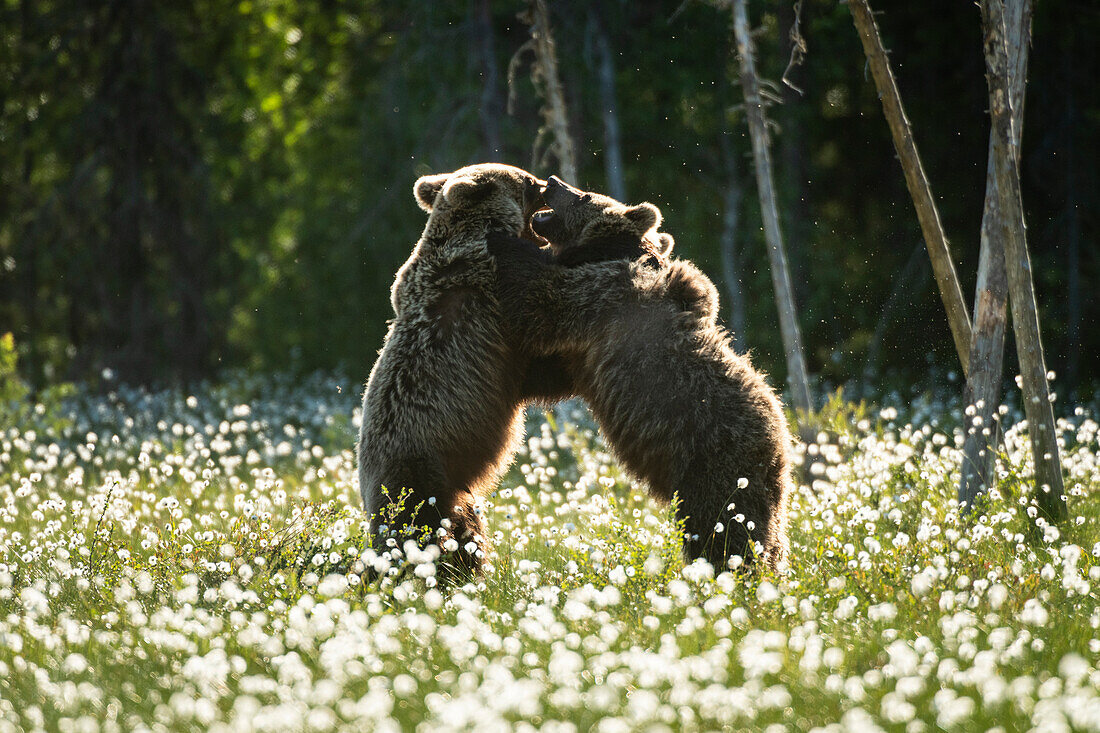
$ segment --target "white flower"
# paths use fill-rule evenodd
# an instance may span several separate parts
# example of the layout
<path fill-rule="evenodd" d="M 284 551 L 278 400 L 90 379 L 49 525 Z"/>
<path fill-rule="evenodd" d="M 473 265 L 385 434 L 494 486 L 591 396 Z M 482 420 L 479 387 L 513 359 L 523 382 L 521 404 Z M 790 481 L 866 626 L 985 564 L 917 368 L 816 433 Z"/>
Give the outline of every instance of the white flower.
<path fill-rule="evenodd" d="M 78 653 L 70 653 L 64 660 L 62 664 L 62 669 L 65 674 L 70 675 L 78 675 L 85 671 L 88 667 L 88 663 L 84 656 Z"/>
<path fill-rule="evenodd" d="M 761 582 L 757 589 L 756 595 L 757 599 L 760 603 L 770 603 L 778 599 L 780 594 L 777 588 L 770 582 L 765 580 Z"/>
<path fill-rule="evenodd" d="M 727 596 L 723 595 L 718 595 L 707 599 L 703 605 L 704 612 L 709 616 L 713 616 L 720 613 L 728 606 L 730 602 Z"/>
<path fill-rule="evenodd" d="M 322 596 L 327 597 L 334 597 L 341 596 L 349 587 L 348 581 L 345 575 L 337 573 L 333 573 L 325 576 L 320 582 L 317 588 L 317 593 Z"/>
<path fill-rule="evenodd" d="M 609 574 L 609 578 L 610 582 L 617 586 L 624 585 L 627 581 L 627 575 L 623 566 L 618 564 Z"/>
<path fill-rule="evenodd" d="M 1021 622 L 1035 626 L 1045 626 L 1048 620 L 1049 616 L 1048 612 L 1037 599 L 1032 598 L 1025 601 L 1024 606 L 1017 617 Z"/>
<path fill-rule="evenodd" d="M 393 678 L 393 692 L 399 697 L 408 697 L 415 693 L 417 686 L 416 679 L 407 674 L 400 674 Z"/>
<path fill-rule="evenodd" d="M 434 588 L 432 588 L 425 592 L 423 600 L 426 607 L 431 610 L 437 610 L 443 606 L 443 596 L 441 592 Z"/>
<path fill-rule="evenodd" d="M 834 617 L 839 620 L 843 620 L 851 617 L 854 613 L 858 605 L 858 600 L 854 595 L 850 595 L 840 600 L 834 613 Z"/>
<path fill-rule="evenodd" d="M 914 595 L 920 597 L 927 595 L 933 586 L 934 579 L 932 574 L 926 570 L 914 576 L 911 582 L 911 588 Z"/>

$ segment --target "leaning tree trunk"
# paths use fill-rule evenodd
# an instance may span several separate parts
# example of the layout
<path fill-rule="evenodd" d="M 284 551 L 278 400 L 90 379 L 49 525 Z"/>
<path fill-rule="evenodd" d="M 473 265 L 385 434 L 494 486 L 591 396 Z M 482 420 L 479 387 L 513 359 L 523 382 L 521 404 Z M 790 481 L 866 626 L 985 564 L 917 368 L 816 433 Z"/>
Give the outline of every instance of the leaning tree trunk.
<path fill-rule="evenodd" d="M 1067 510 L 1051 400 L 1042 345 L 1029 255 L 1027 245 L 1012 115 L 1012 100 L 1009 93 L 1008 57 L 1002 0 L 982 0 L 981 5 L 992 126 L 1000 152 L 994 161 L 998 195 L 998 227 L 1005 246 L 1005 260 L 1021 377 L 1025 411 L 1034 457 L 1037 506 L 1049 521 L 1057 522 L 1066 518 Z"/>
<path fill-rule="evenodd" d="M 866 0 L 849 0 L 848 4 L 862 43 L 904 173 L 908 189 L 913 200 L 930 258 L 938 287 L 947 312 L 949 324 L 964 374 L 968 373 L 971 335 L 971 325 L 948 245 L 934 201 L 900 97 L 875 21 Z"/>
<path fill-rule="evenodd" d="M 755 164 L 758 191 L 763 217 L 771 271 L 780 318 L 780 324 L 788 371 L 788 378 L 795 406 L 810 416 L 812 406 L 803 347 L 792 290 L 788 265 L 779 223 L 766 123 L 755 65 L 753 47 L 744 0 L 733 0 L 734 30 L 740 63 L 740 73 Z"/>
<path fill-rule="evenodd" d="M 991 129 L 987 167 L 986 194 L 980 237 L 980 256 L 974 307 L 974 328 L 969 359 L 969 369 L 964 401 L 968 409 L 966 431 L 957 500 L 965 507 L 973 508 L 976 498 L 991 484 L 1000 429 L 995 413 L 1001 397 L 1004 342 L 1007 318 L 1008 287 L 1004 256 L 1005 243 L 1000 237 L 999 227 L 1000 211 L 998 206 L 999 194 L 995 166 L 997 157 L 1005 154 L 995 131 Z M 1007 84 L 1012 105 L 1012 140 L 1017 166 L 1019 162 L 1019 146 L 1022 133 L 1024 99 L 1031 21 L 1031 0 L 1012 0 L 1005 12 L 1006 37 L 1008 48 Z"/>

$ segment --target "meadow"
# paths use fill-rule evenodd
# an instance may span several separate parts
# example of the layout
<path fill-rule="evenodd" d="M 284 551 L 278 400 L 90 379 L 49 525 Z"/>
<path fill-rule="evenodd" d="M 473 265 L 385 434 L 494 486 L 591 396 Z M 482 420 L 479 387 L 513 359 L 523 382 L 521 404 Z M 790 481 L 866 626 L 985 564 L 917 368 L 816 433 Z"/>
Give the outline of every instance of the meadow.
<path fill-rule="evenodd" d="M 804 476 L 791 508 L 792 567 L 786 575 L 734 572 L 683 562 L 675 516 L 622 474 L 580 405 L 530 411 L 527 444 L 485 509 L 496 552 L 485 578 L 441 592 L 428 551 L 369 547 L 357 491 L 353 448 L 361 385 L 342 376 L 266 377 L 235 375 L 186 393 L 106 386 L 57 390 L 0 407 L 0 731 L 51 731 L 628 730 L 1100 730 L 1100 470 L 1095 407 L 1060 408 L 1070 520 L 1058 528 L 1041 521 L 1031 500 L 1029 446 L 1015 411 L 1007 410 L 996 486 L 978 511 L 961 513 L 954 501 L 963 431 L 974 421 L 958 404 L 922 395 L 889 395 L 874 407 L 831 399 L 816 442 L 796 448 Z"/>

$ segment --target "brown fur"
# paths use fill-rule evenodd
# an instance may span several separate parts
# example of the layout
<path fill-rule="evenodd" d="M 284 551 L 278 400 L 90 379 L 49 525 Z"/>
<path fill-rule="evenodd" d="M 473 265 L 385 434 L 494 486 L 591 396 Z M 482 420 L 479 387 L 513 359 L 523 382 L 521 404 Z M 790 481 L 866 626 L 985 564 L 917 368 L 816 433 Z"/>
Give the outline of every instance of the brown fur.
<path fill-rule="evenodd" d="M 496 484 L 523 434 L 523 406 L 534 398 L 553 402 L 572 391 L 562 364 L 534 363 L 506 343 L 495 289 L 495 266 L 486 249 L 486 236 L 494 231 L 520 236 L 530 213 L 539 205 L 541 182 L 521 169 L 489 163 L 417 180 L 414 190 L 417 201 L 430 214 L 422 236 L 397 275 L 390 297 L 396 314 L 369 379 L 363 402 L 363 415 L 358 444 L 360 491 L 375 534 L 381 534 L 380 511 L 406 491 L 405 508 L 390 528 L 398 531 L 405 523 L 428 527 L 441 544 L 451 537 L 460 545 L 451 562 L 460 569 L 478 570 L 488 549 L 484 524 L 476 508 L 476 500 Z M 472 539 L 477 549 L 465 549 Z"/>
<path fill-rule="evenodd" d="M 727 333 L 714 323 L 717 298 L 713 284 L 690 262 L 675 260 L 652 264 L 652 245 L 661 216 L 654 206 L 626 207 L 605 197 L 587 193 L 584 200 L 555 197 L 553 178 L 545 195 L 559 221 L 540 215 L 532 225 L 538 234 L 556 233 L 553 256 L 514 239 L 491 237 L 490 249 L 499 264 L 501 305 L 510 315 L 522 347 L 534 353 L 564 355 L 579 393 L 588 403 L 614 453 L 629 471 L 646 482 L 655 495 L 667 501 L 676 493 L 688 536 L 684 549 L 691 558 L 704 557 L 720 570 L 734 554 L 751 561 L 750 542 L 758 543 L 765 563 L 777 568 L 788 555 L 787 507 L 791 481 L 788 459 L 789 431 L 779 400 L 762 375 L 731 348 Z M 570 250 L 594 248 L 582 264 L 567 268 L 559 263 Z M 634 259 L 621 259 L 623 235 L 635 240 Z M 599 262 L 599 242 L 615 240 L 611 258 Z M 738 490 L 738 478 L 748 479 L 747 487 Z M 745 515 L 743 525 L 734 520 L 737 514 Z M 725 531 L 714 532 L 720 521 Z"/>

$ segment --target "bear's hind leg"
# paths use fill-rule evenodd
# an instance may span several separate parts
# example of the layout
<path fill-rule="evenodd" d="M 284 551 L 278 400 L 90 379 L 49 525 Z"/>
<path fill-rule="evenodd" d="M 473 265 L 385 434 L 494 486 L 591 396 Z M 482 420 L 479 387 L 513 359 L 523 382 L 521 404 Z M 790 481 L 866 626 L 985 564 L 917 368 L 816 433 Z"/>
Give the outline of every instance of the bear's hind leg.
<path fill-rule="evenodd" d="M 757 560 L 766 559 L 766 548 L 770 526 L 769 508 L 759 495 L 761 479 L 756 477 L 751 478 L 747 487 L 739 487 L 737 479 L 725 479 L 707 478 L 714 468 L 702 468 L 691 472 L 694 479 L 684 478 L 677 482 L 679 501 L 676 514 L 683 523 L 685 534 L 684 551 L 688 562 L 703 557 L 714 567 L 715 574 L 730 569 L 730 561 L 735 555 L 740 557 L 739 568 L 751 567 Z M 736 476 L 738 471 L 725 471 L 727 475 Z"/>
<path fill-rule="evenodd" d="M 484 563 L 490 549 L 486 525 L 473 493 L 464 489 L 453 500 L 447 517 L 450 525 L 441 541 L 441 546 L 444 551 L 438 566 L 441 584 L 449 584 L 466 580 L 483 572 Z"/>
<path fill-rule="evenodd" d="M 451 489 L 441 462 L 437 457 L 414 456 L 393 464 L 380 485 L 387 487 L 383 495 L 381 488 L 375 489 L 379 493 L 375 504 L 377 508 L 371 519 L 371 531 L 376 552 L 383 553 L 395 548 L 402 549 L 407 540 L 412 539 L 422 548 L 433 543 L 442 543 L 442 537 L 450 530 L 444 529 L 444 521 L 452 504 Z"/>
<path fill-rule="evenodd" d="M 715 575 L 731 568 L 728 561 L 734 556 L 741 556 L 741 567 L 751 565 L 754 555 L 751 536 L 745 525 L 736 521 L 734 512 L 726 511 L 724 507 L 718 512 L 699 506 L 693 506 L 681 499 L 678 515 L 682 518 L 685 533 L 684 552 L 688 562 L 701 558 L 705 559 L 713 566 Z"/>

